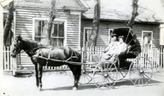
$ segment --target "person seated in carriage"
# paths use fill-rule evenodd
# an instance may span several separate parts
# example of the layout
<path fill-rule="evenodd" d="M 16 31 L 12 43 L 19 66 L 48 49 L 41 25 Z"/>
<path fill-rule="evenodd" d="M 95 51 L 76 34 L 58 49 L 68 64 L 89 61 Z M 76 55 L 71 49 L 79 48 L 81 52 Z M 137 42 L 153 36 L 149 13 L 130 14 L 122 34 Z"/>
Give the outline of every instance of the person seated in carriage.
<path fill-rule="evenodd" d="M 118 29 L 114 29 L 113 33 L 111 35 L 112 39 L 111 37 L 111 43 L 109 43 L 108 47 L 105 49 L 101 59 L 102 62 L 108 64 L 106 63 L 110 64 L 108 63 L 113 63 L 118 60 L 115 59 L 118 57 L 120 62 L 120 67 L 129 67 L 129 66 L 131 62 L 127 61 L 128 58 L 136 58 L 141 51 L 141 47 L 139 42 L 138 39 L 137 39 L 135 34 L 133 34 L 132 30 L 128 28 L 116 28 Z"/>
<path fill-rule="evenodd" d="M 119 36 L 118 38 L 116 34 L 112 34 L 111 38 L 112 36 L 111 41 L 108 46 L 103 52 L 104 52 L 103 57 L 104 60 L 108 60 L 112 58 L 113 57 L 117 56 L 122 53 L 126 52 L 128 48 L 128 45 L 123 41 L 124 37 L 125 36 Z"/>

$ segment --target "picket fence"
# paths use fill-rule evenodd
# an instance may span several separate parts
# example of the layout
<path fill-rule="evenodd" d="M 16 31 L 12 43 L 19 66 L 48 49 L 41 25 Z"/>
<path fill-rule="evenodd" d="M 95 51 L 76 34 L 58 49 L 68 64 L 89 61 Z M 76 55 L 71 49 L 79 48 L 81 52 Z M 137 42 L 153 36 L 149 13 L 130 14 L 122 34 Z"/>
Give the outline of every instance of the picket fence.
<path fill-rule="evenodd" d="M 5 46 L 7 47 L 3 47 L 3 69 L 6 70 L 12 70 L 13 68 L 12 57 L 11 59 L 10 53 L 11 55 L 10 48 L 11 50 L 10 46 Z"/>
<path fill-rule="evenodd" d="M 141 56 L 149 59 L 153 65 L 153 67 L 159 67 L 163 68 L 164 66 L 164 47 L 162 47 L 158 49 L 156 48 L 154 48 L 153 51 L 148 52 L 146 53 L 147 52 L 143 52 L 139 55 Z M 102 52 L 104 49 L 104 47 L 96 47 L 95 49 L 91 48 L 85 48 L 85 52 L 84 49 L 83 47 L 78 51 L 81 52 L 82 56 L 82 61 L 83 63 L 92 62 L 100 62 L 100 57 L 102 56 Z M 11 55 L 11 50 L 10 46 L 7 46 L 3 48 L 3 70 L 7 71 L 11 71 L 18 67 L 19 66 L 14 67 L 13 62 L 13 61 L 10 55 Z M 68 66 L 64 65 L 60 67 L 44 66 L 44 70 L 69 70 Z M 17 65 L 21 64 L 22 60 L 21 62 L 21 54 L 18 56 L 17 57 L 16 61 Z"/>

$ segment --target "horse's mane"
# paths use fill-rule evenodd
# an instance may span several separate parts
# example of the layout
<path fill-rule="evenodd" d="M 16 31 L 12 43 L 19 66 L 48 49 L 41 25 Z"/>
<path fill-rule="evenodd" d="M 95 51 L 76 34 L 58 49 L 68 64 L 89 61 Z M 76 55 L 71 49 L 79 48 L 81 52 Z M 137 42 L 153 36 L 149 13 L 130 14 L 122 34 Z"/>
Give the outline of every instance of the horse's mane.
<path fill-rule="evenodd" d="M 36 48 L 40 46 L 46 46 L 36 41 L 26 39 L 22 39 L 22 41 L 27 45 L 25 46 L 31 49 Z"/>

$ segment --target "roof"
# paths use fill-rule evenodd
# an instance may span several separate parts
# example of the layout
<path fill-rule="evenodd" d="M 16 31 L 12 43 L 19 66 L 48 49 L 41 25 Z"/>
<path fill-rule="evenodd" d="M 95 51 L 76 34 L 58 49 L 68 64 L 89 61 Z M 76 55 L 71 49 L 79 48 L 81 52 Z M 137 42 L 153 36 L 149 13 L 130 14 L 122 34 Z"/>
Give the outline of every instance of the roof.
<path fill-rule="evenodd" d="M 56 1 L 55 8 L 56 9 L 60 9 L 73 10 L 86 11 L 87 9 L 80 0 L 56 0 L 55 3 Z M 36 8 L 34 7 L 39 8 L 50 8 L 51 2 L 51 0 L 13 0 L 15 1 L 14 3 L 16 7 L 27 7 Z"/>
<path fill-rule="evenodd" d="M 100 15 L 100 19 L 103 20 L 121 21 L 125 20 L 125 21 L 130 19 L 132 12 L 132 2 L 128 2 L 129 0 L 100 0 L 101 11 Z M 136 22 L 162 22 L 162 19 L 156 16 L 156 13 L 146 8 L 145 5 L 143 8 L 142 4 L 139 4 L 138 11 L 139 14 L 135 19 Z M 88 6 L 90 9 L 84 13 L 83 12 L 82 18 L 85 19 L 92 19 L 93 17 L 94 10 L 93 7 L 93 2 L 94 4 L 93 0 L 84 0 L 84 1 Z"/>
<path fill-rule="evenodd" d="M 3 7 L 7 5 L 12 1 L 14 0 L 0 0 L 0 5 Z"/>

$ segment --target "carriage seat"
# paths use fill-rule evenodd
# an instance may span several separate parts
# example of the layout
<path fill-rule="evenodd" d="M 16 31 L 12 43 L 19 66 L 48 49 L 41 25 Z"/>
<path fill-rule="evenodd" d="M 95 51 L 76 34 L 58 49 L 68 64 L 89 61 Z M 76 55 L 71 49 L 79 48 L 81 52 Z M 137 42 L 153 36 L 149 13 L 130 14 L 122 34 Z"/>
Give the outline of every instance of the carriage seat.
<path fill-rule="evenodd" d="M 135 59 L 136 57 L 136 55 L 132 53 L 121 53 L 118 57 L 120 61 L 120 68 L 129 68 L 131 63 L 131 61 L 127 61 L 127 59 Z"/>

